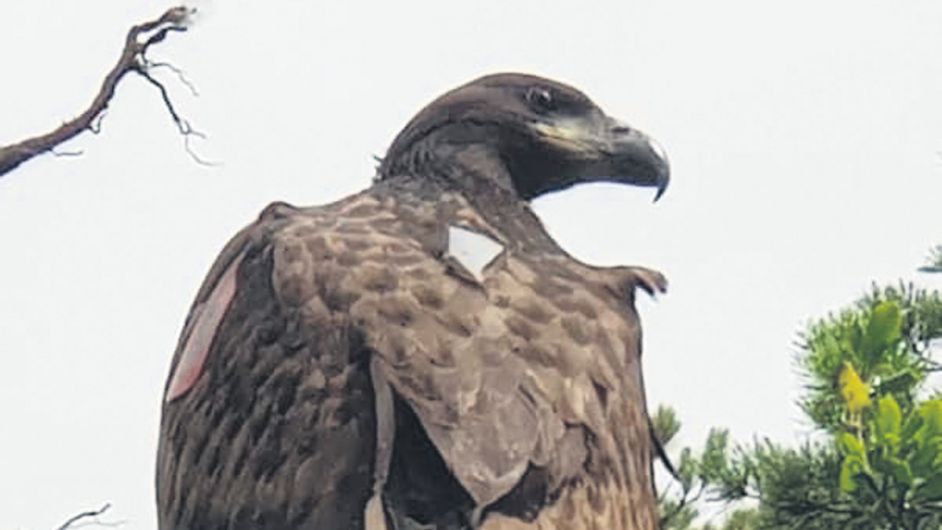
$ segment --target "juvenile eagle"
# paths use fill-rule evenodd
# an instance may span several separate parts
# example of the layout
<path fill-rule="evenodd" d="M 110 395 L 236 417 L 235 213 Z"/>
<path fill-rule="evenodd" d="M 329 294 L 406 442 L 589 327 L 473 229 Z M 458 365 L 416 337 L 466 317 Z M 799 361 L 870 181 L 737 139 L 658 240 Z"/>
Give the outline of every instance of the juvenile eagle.
<path fill-rule="evenodd" d="M 634 289 L 664 290 L 660 274 L 640 267 L 594 267 L 577 261 L 557 245 L 528 206 L 529 199 L 583 182 L 602 181 L 666 188 L 670 171 L 661 150 L 641 132 L 609 117 L 581 92 L 558 82 L 518 73 L 482 77 L 443 95 L 419 113 L 392 142 L 371 188 L 333 204 L 305 209 L 275 202 L 229 242 L 211 269 L 186 320 L 165 389 L 157 464 L 157 499 L 160 530 L 272 529 L 360 530 L 479 529 L 653 530 L 657 525 L 650 466 L 652 448 L 640 364 L 640 326 L 634 304 Z"/>

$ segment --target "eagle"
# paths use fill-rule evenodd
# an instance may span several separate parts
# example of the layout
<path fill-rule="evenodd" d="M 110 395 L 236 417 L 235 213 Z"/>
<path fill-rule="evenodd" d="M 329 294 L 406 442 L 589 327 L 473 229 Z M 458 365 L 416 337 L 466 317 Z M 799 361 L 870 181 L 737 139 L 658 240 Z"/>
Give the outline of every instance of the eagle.
<path fill-rule="evenodd" d="M 665 277 L 653 270 L 634 266 L 601 267 L 584 264 L 563 251 L 530 208 L 531 199 L 581 183 L 601 181 L 667 189 L 670 167 L 660 146 L 640 131 L 607 115 L 579 89 L 534 75 L 504 73 L 482 77 L 444 94 L 419 112 L 393 140 L 369 189 L 330 204 L 308 208 L 274 202 L 225 246 L 209 272 L 186 319 L 170 369 L 163 398 L 156 471 L 158 522 L 160 530 L 433 530 L 589 530 L 651 530 L 658 526 L 651 468 L 653 445 L 641 371 L 641 331 L 634 303 L 638 287 L 653 295 L 666 289 Z"/>

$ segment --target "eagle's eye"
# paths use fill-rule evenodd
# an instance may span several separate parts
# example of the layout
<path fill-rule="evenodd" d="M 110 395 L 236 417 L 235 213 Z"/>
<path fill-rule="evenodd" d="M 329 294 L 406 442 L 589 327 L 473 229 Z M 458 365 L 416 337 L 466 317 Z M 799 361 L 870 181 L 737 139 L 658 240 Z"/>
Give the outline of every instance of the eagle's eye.
<path fill-rule="evenodd" d="M 540 87 L 533 87 L 528 90 L 526 94 L 526 101 L 533 110 L 538 113 L 544 113 L 556 110 L 556 103 L 551 92 L 548 89 Z"/>

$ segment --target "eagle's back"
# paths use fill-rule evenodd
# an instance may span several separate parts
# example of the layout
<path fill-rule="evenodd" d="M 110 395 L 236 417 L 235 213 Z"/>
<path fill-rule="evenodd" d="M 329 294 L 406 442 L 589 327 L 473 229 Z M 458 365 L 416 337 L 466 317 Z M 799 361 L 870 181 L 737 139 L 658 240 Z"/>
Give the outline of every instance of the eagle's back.
<path fill-rule="evenodd" d="M 483 529 L 566 528 L 654 529 L 652 497 L 649 441 L 640 373 L 640 333 L 633 305 L 633 277 L 627 270 L 588 267 L 553 248 L 541 247 L 487 223 L 461 195 L 447 194 L 432 199 L 407 193 L 389 194 L 379 187 L 326 207 L 301 209 L 275 204 L 228 246 L 207 278 L 181 337 L 164 406 L 158 462 L 158 500 L 161 529 L 256 528 L 363 528 L 364 510 L 376 481 L 377 425 L 375 375 L 392 389 L 395 440 L 383 496 L 393 524 L 405 529 L 425 522 L 439 528 L 467 528 L 475 505 L 490 505 Z M 457 234 L 466 232 L 495 244 L 493 258 L 483 264 L 463 260 L 454 246 Z M 191 388 L 177 390 L 179 366 L 194 366 L 186 357 L 200 354 L 203 345 L 206 353 Z M 214 324 L 205 345 L 197 342 L 202 321 Z M 217 325 L 206 307 L 226 303 Z M 229 278 L 235 283 L 230 299 L 223 287 Z"/>

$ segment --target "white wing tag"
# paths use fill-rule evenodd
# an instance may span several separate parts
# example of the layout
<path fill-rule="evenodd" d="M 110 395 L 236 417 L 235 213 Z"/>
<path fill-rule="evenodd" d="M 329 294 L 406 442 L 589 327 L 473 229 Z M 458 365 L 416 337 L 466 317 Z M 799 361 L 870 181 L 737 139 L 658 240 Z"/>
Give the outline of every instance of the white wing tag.
<path fill-rule="evenodd" d="M 470 272 L 480 283 L 483 279 L 483 270 L 489 263 L 503 251 L 504 247 L 489 237 L 477 232 L 455 226 L 449 226 L 448 237 L 448 253 Z"/>

